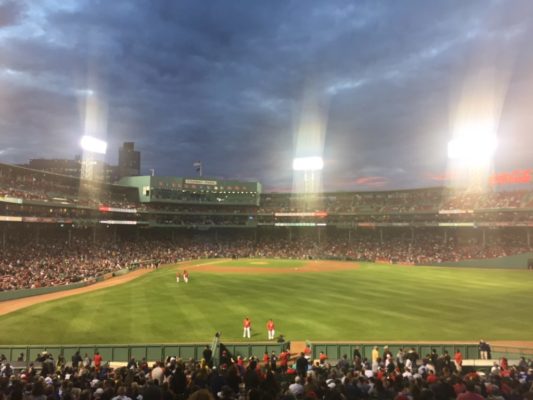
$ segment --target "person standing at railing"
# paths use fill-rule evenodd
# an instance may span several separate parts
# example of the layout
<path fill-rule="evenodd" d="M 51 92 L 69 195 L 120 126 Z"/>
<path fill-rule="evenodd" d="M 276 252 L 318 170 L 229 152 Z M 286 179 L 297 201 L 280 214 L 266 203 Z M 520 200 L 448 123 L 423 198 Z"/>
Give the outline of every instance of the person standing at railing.
<path fill-rule="evenodd" d="M 489 347 L 487 343 L 482 339 L 481 339 L 479 343 L 479 351 L 480 359 L 486 360 L 488 359 Z"/>
<path fill-rule="evenodd" d="M 455 351 L 454 360 L 455 367 L 458 373 L 461 373 L 462 369 L 463 356 L 459 349 Z"/>

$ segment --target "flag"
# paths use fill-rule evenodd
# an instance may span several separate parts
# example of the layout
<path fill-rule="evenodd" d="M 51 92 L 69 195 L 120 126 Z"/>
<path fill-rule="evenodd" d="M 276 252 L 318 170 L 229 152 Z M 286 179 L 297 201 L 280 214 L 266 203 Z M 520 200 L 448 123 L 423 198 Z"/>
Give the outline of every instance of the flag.
<path fill-rule="evenodd" d="M 197 161 L 193 163 L 193 167 L 195 168 L 196 172 L 200 172 L 202 167 L 202 165 L 201 161 Z"/>

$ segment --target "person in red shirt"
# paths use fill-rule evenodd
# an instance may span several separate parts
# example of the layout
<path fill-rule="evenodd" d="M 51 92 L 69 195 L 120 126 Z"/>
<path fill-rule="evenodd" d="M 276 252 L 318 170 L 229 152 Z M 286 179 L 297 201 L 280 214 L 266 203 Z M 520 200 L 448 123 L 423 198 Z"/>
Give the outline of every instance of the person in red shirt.
<path fill-rule="evenodd" d="M 503 357 L 502 357 L 500 361 L 500 370 L 507 370 L 508 368 L 508 362 L 507 358 Z"/>
<path fill-rule="evenodd" d="M 309 344 L 306 344 L 306 346 L 304 350 L 304 355 L 306 359 L 310 360 L 312 355 L 312 350 Z"/>
<path fill-rule="evenodd" d="M 457 350 L 454 356 L 454 363 L 457 371 L 459 374 L 462 370 L 462 367 L 463 357 L 461 352 L 459 351 L 461 350 Z"/>
<path fill-rule="evenodd" d="M 466 392 L 462 393 L 457 396 L 456 400 L 484 400 L 484 397 L 480 395 L 480 394 L 476 392 L 475 383 L 472 381 L 466 383 Z"/>
<path fill-rule="evenodd" d="M 185 283 L 188 283 L 189 279 L 189 274 L 187 270 L 184 270 L 183 274 L 183 278 Z"/>
<path fill-rule="evenodd" d="M 287 370 L 288 362 L 289 361 L 290 353 L 286 350 L 285 350 L 281 352 L 279 356 L 279 365 L 282 370 L 285 371 Z"/>
<path fill-rule="evenodd" d="M 241 367 L 244 367 L 244 359 L 239 355 L 237 358 L 237 365 Z"/>
<path fill-rule="evenodd" d="M 246 317 L 243 322 L 243 338 L 251 338 L 251 322 L 249 318 L 247 317 Z"/>
<path fill-rule="evenodd" d="M 268 367 L 270 363 L 270 359 L 269 355 L 267 351 L 265 351 L 264 354 L 263 358 L 263 362 L 266 369 Z"/>
<path fill-rule="evenodd" d="M 268 334 L 268 340 L 273 340 L 275 337 L 275 325 L 272 319 L 269 319 L 269 320 L 266 325 Z"/>
<path fill-rule="evenodd" d="M 438 380 L 438 376 L 433 372 L 435 371 L 430 370 L 426 379 L 427 383 L 429 384 L 433 384 L 437 382 Z"/>
<path fill-rule="evenodd" d="M 102 356 L 98 353 L 100 352 L 96 352 L 93 357 L 93 365 L 95 366 L 96 370 L 99 370 L 101 366 L 102 360 Z"/>

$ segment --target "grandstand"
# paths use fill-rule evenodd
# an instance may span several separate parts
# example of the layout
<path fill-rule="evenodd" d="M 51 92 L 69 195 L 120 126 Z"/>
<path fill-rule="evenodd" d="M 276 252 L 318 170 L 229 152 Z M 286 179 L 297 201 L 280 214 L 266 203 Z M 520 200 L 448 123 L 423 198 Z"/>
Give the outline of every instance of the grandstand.
<path fill-rule="evenodd" d="M 0 290 L 4 300 L 86 286 L 139 267 L 150 267 L 201 258 L 335 259 L 421 265 L 459 263 L 487 266 L 505 256 L 508 267 L 524 268 L 532 250 L 533 192 L 525 190 L 483 194 L 465 193 L 447 188 L 435 188 L 380 192 L 343 192 L 308 195 L 288 193 L 263 193 L 259 182 L 220 181 L 202 178 L 152 177 L 123 178 L 118 184 L 97 183 L 11 165 L 0 164 L 0 225 L 2 253 L 0 257 Z M 393 368 L 408 374 L 413 368 L 405 368 L 405 360 L 412 352 L 423 354 L 414 358 L 418 374 L 425 379 L 455 371 L 457 383 L 463 382 L 450 354 L 461 352 L 465 355 L 464 371 L 482 368 L 498 377 L 509 372 L 527 374 L 529 364 L 519 356 L 531 354 L 528 348 L 494 346 L 494 355 L 515 358 L 512 369 L 490 360 L 478 360 L 478 344 L 379 344 L 384 358 L 372 359 L 374 344 L 316 342 L 312 353 L 317 360 L 311 370 L 330 392 L 333 384 L 346 391 L 351 382 L 373 382 L 370 372 L 378 375 Z M 73 345 L 4 347 L 2 374 L 6 376 L 30 376 L 37 373 L 50 377 L 49 364 L 60 370 L 60 376 L 50 382 L 59 384 L 66 375 L 79 371 L 73 365 L 76 353 L 83 349 L 87 353 L 80 361 L 84 366 L 79 372 L 108 376 L 114 369 L 124 377 L 131 371 L 139 377 L 138 384 L 145 385 L 163 370 L 174 386 L 182 373 L 197 376 L 203 372 L 203 344 L 161 345 L 118 345 Z M 235 355 L 235 362 L 223 363 L 225 355 L 216 352 L 215 359 L 221 366 L 210 379 L 219 377 L 228 383 L 228 374 L 238 371 L 244 376 L 261 367 L 267 374 L 262 383 L 275 379 L 293 382 L 298 373 L 290 364 L 261 362 L 257 355 L 274 352 L 284 358 L 289 344 L 228 344 L 223 348 Z M 92 355 L 100 352 L 113 365 L 95 366 Z M 349 370 L 353 371 L 343 383 L 335 379 Z M 173 387 L 174 393 L 189 393 L 186 387 Z M 331 361 L 320 361 L 318 353 L 331 355 Z M 298 342 L 294 341 L 292 358 L 296 363 Z M 102 381 L 92 378 L 96 394 Z M 434 359 L 430 352 L 437 348 L 440 355 Z M 362 357 L 353 356 L 356 349 L 362 349 Z M 134 386 L 126 389 L 134 396 Z M 387 350 L 395 353 L 388 358 Z"/>
<path fill-rule="evenodd" d="M 3 248 L 11 236 L 22 228 L 38 232 L 42 230 L 67 233 L 68 239 L 79 230 L 91 230 L 94 242 L 102 232 L 112 232 L 115 239 L 121 235 L 136 235 L 173 238 L 194 234 L 216 241 L 220 232 L 227 238 L 238 237 L 257 242 L 275 237 L 294 240 L 310 240 L 323 248 L 324 254 L 333 256 L 327 249 L 333 243 L 340 243 L 347 250 L 335 256 L 360 259 L 350 247 L 383 247 L 385 242 L 395 242 L 410 250 L 403 254 L 385 254 L 380 258 L 402 262 L 421 263 L 505 256 L 528 252 L 532 247 L 531 230 L 533 223 L 533 192 L 524 190 L 478 194 L 464 193 L 446 188 L 436 188 L 382 192 L 332 193 L 309 196 L 287 193 L 261 193 L 261 185 L 257 182 L 220 181 L 202 179 L 145 177 L 125 178 L 117 185 L 97 183 L 0 163 L 0 216 Z M 435 245 L 450 254 L 432 258 L 423 248 L 434 249 Z M 374 259 L 369 254 L 365 259 Z"/>
<path fill-rule="evenodd" d="M 0 164 L 0 215 L 3 248 L 13 232 L 25 229 L 67 232 L 69 239 L 78 229 L 91 230 L 94 241 L 102 232 L 112 232 L 115 239 L 122 234 L 174 238 L 193 234 L 217 241 L 222 231 L 225 238 L 238 237 L 257 242 L 275 237 L 294 240 L 307 239 L 324 248 L 324 254 L 328 254 L 328 244 L 339 242 L 347 251 L 337 257 L 359 258 L 349 248 L 367 243 L 371 248 L 392 241 L 410 248 L 407 256 L 391 254 L 384 255 L 385 259 L 404 262 L 457 261 L 474 258 L 491 258 L 528 252 L 532 247 L 531 228 L 533 224 L 533 192 L 525 190 L 477 194 L 444 188 L 434 188 L 383 192 L 329 193 L 309 196 L 287 193 L 262 193 L 260 183 L 187 178 L 136 177 L 124 179 L 116 185 L 97 183 L 11 165 Z M 431 258 L 423 249 L 441 247 L 450 254 Z"/>

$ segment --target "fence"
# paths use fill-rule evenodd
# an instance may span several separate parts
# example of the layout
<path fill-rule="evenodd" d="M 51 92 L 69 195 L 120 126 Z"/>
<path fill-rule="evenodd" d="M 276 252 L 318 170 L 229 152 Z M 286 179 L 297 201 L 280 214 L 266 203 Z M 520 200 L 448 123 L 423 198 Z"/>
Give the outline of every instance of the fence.
<path fill-rule="evenodd" d="M 85 345 L 64 345 L 30 346 L 0 346 L 0 354 L 4 354 L 9 361 L 16 361 L 22 352 L 25 361 L 34 361 L 40 353 L 45 351 L 53 355 L 56 360 L 60 355 L 64 357 L 66 361 L 70 361 L 72 356 L 79 350 L 82 358 L 86 352 L 90 357 L 97 351 L 102 355 L 104 361 L 123 362 L 127 361 L 133 357 L 137 360 L 144 358 L 148 361 L 156 361 L 163 360 L 170 356 L 175 356 L 184 359 L 201 359 L 203 350 L 208 343 L 196 343 L 194 344 L 162 344 L 102 345 L 95 344 Z M 223 343 L 229 352 L 236 356 L 249 357 L 253 355 L 261 359 L 265 351 L 270 353 L 274 351 L 278 354 L 290 344 L 288 343 L 278 344 L 257 342 L 259 343 Z"/>
<path fill-rule="evenodd" d="M 374 346 L 378 346 L 381 353 L 384 346 L 388 346 L 389 351 L 395 356 L 401 347 L 406 351 L 412 348 L 422 357 L 430 353 L 434 348 L 438 354 L 442 354 L 447 350 L 451 357 L 458 350 L 460 350 L 464 359 L 479 359 L 479 353 L 478 344 L 469 343 L 463 344 L 448 344 L 444 343 L 436 344 L 412 343 L 396 343 L 392 344 L 384 343 L 318 343 L 312 343 L 313 358 L 318 358 L 321 351 L 327 355 L 329 359 L 334 360 L 340 359 L 345 355 L 353 359 L 354 349 L 358 346 L 363 358 L 371 359 L 371 353 Z M 521 357 L 533 358 L 533 348 L 493 346 L 491 357 L 497 359 L 504 357 L 511 359 L 517 359 Z"/>

